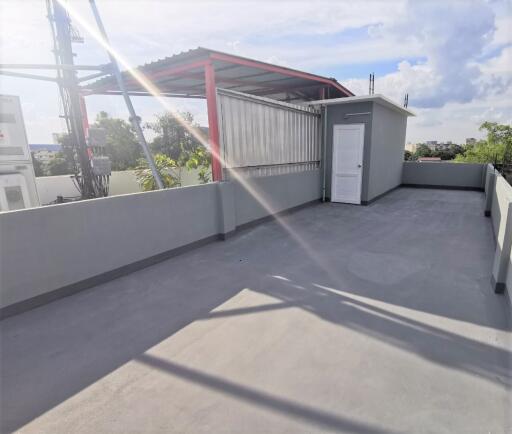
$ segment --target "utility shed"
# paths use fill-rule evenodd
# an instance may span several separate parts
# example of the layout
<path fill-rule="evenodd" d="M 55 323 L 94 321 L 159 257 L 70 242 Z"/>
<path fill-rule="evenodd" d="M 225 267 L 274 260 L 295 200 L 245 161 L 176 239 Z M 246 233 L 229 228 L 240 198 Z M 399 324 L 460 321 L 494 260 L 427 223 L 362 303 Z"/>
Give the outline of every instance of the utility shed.
<path fill-rule="evenodd" d="M 308 104 L 322 107 L 322 117 L 324 130 L 323 169 L 323 193 L 326 198 L 334 202 L 361 204 L 367 204 L 401 184 L 407 121 L 407 116 L 415 116 L 412 112 L 381 95 L 358 96 L 316 101 Z"/>

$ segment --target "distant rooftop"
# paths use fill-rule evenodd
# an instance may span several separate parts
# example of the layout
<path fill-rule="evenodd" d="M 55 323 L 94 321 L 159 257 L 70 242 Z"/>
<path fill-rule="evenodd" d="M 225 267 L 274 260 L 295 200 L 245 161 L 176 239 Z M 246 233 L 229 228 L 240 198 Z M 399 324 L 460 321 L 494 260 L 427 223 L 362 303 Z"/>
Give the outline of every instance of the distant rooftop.
<path fill-rule="evenodd" d="M 137 69 L 147 76 L 163 95 L 172 96 L 195 97 L 205 97 L 205 78 L 204 69 L 206 64 L 211 62 L 215 72 L 215 80 L 218 87 L 261 96 L 266 96 L 276 100 L 285 101 L 301 100 L 306 101 L 322 98 L 337 98 L 350 96 L 354 94 L 334 79 L 256 60 L 199 47 L 194 49 L 139 66 Z M 83 89 L 93 94 L 116 94 L 120 92 L 114 76 L 109 76 L 89 84 Z M 126 72 L 124 73 L 127 89 L 134 94 L 147 95 L 147 91 Z"/>
<path fill-rule="evenodd" d="M 31 151 L 41 151 L 43 150 L 57 152 L 61 150 L 61 145 L 55 144 L 29 144 L 29 147 Z"/>

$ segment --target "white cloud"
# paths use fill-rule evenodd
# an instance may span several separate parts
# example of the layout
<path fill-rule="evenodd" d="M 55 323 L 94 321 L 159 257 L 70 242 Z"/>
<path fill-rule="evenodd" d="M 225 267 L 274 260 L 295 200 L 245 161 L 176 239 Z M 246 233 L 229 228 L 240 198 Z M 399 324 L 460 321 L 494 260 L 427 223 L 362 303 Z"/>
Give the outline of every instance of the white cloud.
<path fill-rule="evenodd" d="M 449 102 L 469 102 L 478 95 L 478 80 L 481 72 L 474 61 L 482 54 L 485 47 L 491 43 L 494 32 L 494 13 L 490 5 L 481 0 L 445 1 L 436 0 L 427 2 L 409 1 L 403 15 L 395 22 L 383 26 L 379 33 L 397 42 L 404 41 L 415 41 L 421 48 L 421 55 L 427 58 L 425 64 L 414 68 L 403 64 L 402 73 L 405 79 L 416 76 L 417 80 L 407 85 L 412 85 L 410 93 L 414 92 L 415 105 L 419 107 L 441 107 Z"/>
<path fill-rule="evenodd" d="M 484 115 L 503 120 L 510 119 L 510 107 L 512 24 L 509 1 L 404 1 L 274 1 L 160 1 L 96 0 L 113 45 L 135 64 L 145 63 L 201 45 L 313 72 L 321 70 L 327 75 L 336 76 L 334 71 L 359 63 L 368 65 L 368 71 L 342 83 L 359 94 L 367 93 L 367 73 L 379 62 L 396 62 L 396 71 L 376 76 L 376 91 L 384 93 L 401 102 L 406 91 L 410 96 L 410 105 L 418 111 L 418 118 L 410 121 L 409 139 L 423 140 L 430 137 L 460 140 L 475 134 L 479 120 Z M 51 43 L 43 0 L 0 0 L 0 61 L 11 63 L 52 63 Z M 0 78 L 0 92 L 21 95 L 24 104 L 35 108 L 25 113 L 30 141 L 48 141 L 52 129 L 58 127 L 57 90 L 52 84 L 7 78 Z M 108 60 L 103 50 L 85 33 L 86 44 L 75 47 L 79 63 L 103 63 Z M 125 116 L 125 108 L 119 98 L 88 97 L 88 105 L 91 118 L 102 108 L 117 116 Z M 134 99 L 136 106 L 146 121 L 161 109 L 153 101 Z M 205 125 L 204 102 L 176 101 L 179 108 L 189 107 Z M 89 21 L 93 21 L 86 0 L 71 0 Z"/>

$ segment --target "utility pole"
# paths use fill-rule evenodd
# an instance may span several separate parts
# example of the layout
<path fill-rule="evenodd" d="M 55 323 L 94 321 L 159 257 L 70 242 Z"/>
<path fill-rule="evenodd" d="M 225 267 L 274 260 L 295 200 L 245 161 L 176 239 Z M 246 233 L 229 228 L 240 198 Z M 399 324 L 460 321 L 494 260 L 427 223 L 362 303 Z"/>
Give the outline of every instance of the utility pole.
<path fill-rule="evenodd" d="M 155 165 L 154 161 L 150 152 L 140 124 L 140 119 L 136 114 L 135 110 L 126 89 L 116 58 L 111 53 L 107 51 L 109 56 L 113 72 L 116 78 L 119 89 L 122 94 L 130 116 L 130 121 L 136 133 L 140 145 L 143 151 L 156 183 L 159 189 L 165 188 Z M 98 27 L 105 42 L 109 43 L 107 34 L 94 0 L 90 0 L 90 5 Z"/>
<path fill-rule="evenodd" d="M 57 72 L 58 83 L 64 111 L 64 116 L 70 137 L 72 150 L 76 159 L 74 170 L 77 183 L 83 199 L 98 197 L 98 187 L 95 182 L 87 148 L 86 135 L 82 121 L 83 114 L 82 112 L 80 90 L 76 70 L 62 65 L 74 65 L 74 55 L 72 49 L 72 30 L 70 18 L 66 10 L 56 0 L 47 0 L 48 18 L 50 22 L 54 44 L 54 56 L 58 67 Z"/>

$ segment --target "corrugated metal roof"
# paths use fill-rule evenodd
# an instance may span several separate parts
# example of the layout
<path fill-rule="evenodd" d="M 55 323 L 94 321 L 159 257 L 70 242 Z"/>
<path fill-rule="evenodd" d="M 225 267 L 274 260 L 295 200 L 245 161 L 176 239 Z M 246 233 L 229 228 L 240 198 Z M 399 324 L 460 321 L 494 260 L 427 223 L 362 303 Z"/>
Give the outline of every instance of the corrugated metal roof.
<path fill-rule="evenodd" d="M 211 62 L 215 70 L 215 75 L 217 86 L 227 89 L 257 95 L 264 96 L 283 101 L 306 101 L 318 99 L 322 91 L 329 99 L 354 95 L 334 79 L 242 57 L 200 47 L 139 66 L 137 70 L 147 76 L 158 88 L 162 94 L 172 96 L 203 97 L 205 93 L 204 62 Z M 98 80 L 85 86 L 84 90 L 91 94 L 114 94 L 119 92 L 116 81 L 112 75 Z M 126 72 L 123 72 L 128 91 L 144 95 L 147 91 Z"/>

